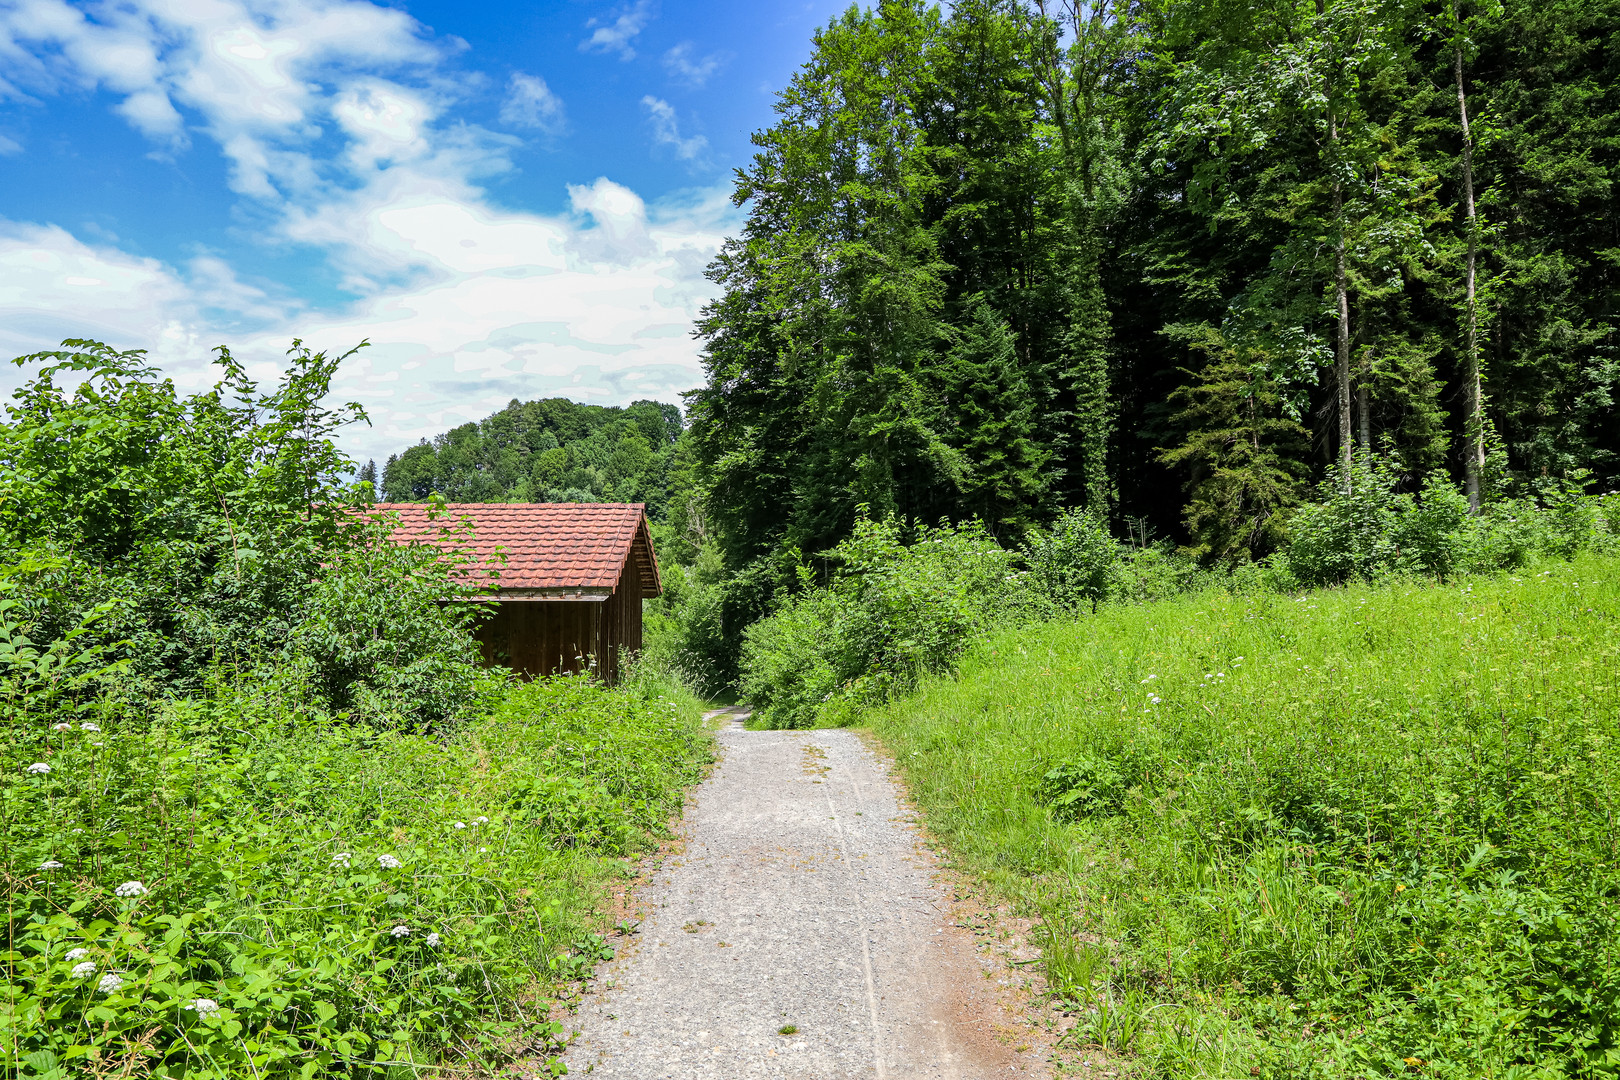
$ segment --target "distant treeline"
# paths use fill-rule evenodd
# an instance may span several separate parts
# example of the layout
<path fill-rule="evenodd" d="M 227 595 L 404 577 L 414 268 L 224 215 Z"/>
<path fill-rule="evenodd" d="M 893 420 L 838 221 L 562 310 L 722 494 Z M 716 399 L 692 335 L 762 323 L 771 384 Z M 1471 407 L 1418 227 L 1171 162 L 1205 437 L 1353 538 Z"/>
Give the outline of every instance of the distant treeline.
<path fill-rule="evenodd" d="M 559 398 L 523 402 L 513 399 L 506 408 L 478 422 L 465 424 L 389 457 L 378 478 L 374 464 L 362 471 L 362 478 L 374 481 L 380 497 L 391 502 L 418 501 L 436 493 L 453 502 L 644 502 L 652 516 L 660 516 L 667 500 L 670 469 L 682 425 L 681 410 L 675 405 L 644 400 L 622 407 L 586 405 Z"/>

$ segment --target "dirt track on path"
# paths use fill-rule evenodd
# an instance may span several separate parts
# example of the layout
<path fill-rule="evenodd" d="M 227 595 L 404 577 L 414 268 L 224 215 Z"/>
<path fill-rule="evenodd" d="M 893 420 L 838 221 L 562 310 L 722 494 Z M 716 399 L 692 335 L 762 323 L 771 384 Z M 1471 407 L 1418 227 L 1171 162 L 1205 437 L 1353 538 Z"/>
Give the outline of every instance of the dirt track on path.
<path fill-rule="evenodd" d="M 953 926 L 950 899 L 916 830 L 908 823 L 886 763 L 850 731 L 751 732 L 734 723 L 719 734 L 723 761 L 687 804 L 684 850 L 665 859 L 635 900 L 647 914 L 635 940 L 605 969 L 570 1024 L 582 1032 L 565 1057 L 572 1074 L 639 1080 L 747 1077 L 965 1080 L 1046 1074 L 1039 1055 L 1008 1046 L 1025 1034 L 1001 1005 L 997 980 L 1007 974 L 1003 961 L 977 949 L 974 938 Z"/>

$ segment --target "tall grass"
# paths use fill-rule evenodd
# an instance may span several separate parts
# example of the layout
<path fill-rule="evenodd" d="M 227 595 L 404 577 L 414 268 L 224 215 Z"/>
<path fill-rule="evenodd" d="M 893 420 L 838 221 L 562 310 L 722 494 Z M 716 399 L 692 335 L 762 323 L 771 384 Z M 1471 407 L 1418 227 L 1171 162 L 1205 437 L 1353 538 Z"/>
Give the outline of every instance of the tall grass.
<path fill-rule="evenodd" d="M 994 634 L 970 650 L 959 670 L 868 716 L 896 754 L 930 825 L 966 865 L 1041 913 L 1048 979 L 1081 1017 L 1072 1039 L 1121 1049 L 1143 1076 L 1611 1076 L 1620 1070 L 1620 835 L 1615 818 L 1620 772 L 1620 562 L 1586 555 L 1512 576 L 1438 583 L 1418 578 L 1299 595 L 1207 593 L 1142 605 L 1105 607 L 1096 616 Z"/>
<path fill-rule="evenodd" d="M 447 1065 L 478 1073 L 514 1056 L 549 1056 L 559 1029 L 546 1017 L 556 991 L 610 952 L 600 911 L 610 879 L 627 867 L 623 859 L 658 837 L 711 752 L 696 700 L 673 688 L 643 683 L 613 690 L 580 678 L 507 685 L 487 709 L 451 733 L 429 736 L 327 713 L 296 678 L 219 686 L 205 698 L 154 702 L 145 710 L 108 700 L 76 712 L 0 715 L 6 740 L 0 777 L 4 991 L 0 1001 L 0 1075 L 59 1080 L 78 1075 L 145 1075 L 265 1080 L 293 1077 L 441 1075 Z"/>

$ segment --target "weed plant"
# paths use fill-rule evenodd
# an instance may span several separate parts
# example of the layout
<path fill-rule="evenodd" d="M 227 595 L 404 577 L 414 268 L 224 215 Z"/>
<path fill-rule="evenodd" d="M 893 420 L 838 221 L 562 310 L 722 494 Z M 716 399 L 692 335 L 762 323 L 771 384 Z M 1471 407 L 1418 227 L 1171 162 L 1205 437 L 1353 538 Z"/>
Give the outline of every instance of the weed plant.
<path fill-rule="evenodd" d="M 1139 1075 L 1319 1077 L 1418 1075 L 1444 1077 L 1614 1076 L 1620 1069 L 1620 830 L 1620 562 L 1589 553 L 1517 575 L 1459 579 L 1401 578 L 1299 595 L 1214 590 L 1150 604 L 1105 606 L 1094 616 L 993 633 L 966 654 L 958 676 L 928 679 L 919 691 L 868 715 L 894 752 L 930 826 L 965 865 L 1039 912 L 1048 982 L 1080 1018 L 1071 1039 L 1123 1050 Z"/>
<path fill-rule="evenodd" d="M 557 986 L 584 977 L 608 950 L 594 914 L 605 880 L 660 831 L 710 754 L 694 699 L 647 684 L 611 690 L 584 678 L 562 678 L 501 688 L 487 713 L 447 737 L 431 737 L 324 713 L 312 688 L 276 679 L 214 689 L 206 698 L 158 702 L 142 712 L 108 702 L 10 724 L 6 731 L 0 798 L 4 818 L 5 996 L 0 1002 L 0 1060 L 4 1074 L 49 1078 L 86 1075 L 255 1078 L 415 1074 L 449 1063 L 486 1063 L 555 1051 L 558 1028 L 545 1020 Z"/>

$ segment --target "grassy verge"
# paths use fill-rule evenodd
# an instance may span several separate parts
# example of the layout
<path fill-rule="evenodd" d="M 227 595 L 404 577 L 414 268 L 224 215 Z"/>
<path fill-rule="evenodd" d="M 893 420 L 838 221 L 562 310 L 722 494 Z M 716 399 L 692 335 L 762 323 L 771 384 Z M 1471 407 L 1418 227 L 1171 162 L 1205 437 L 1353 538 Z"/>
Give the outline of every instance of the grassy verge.
<path fill-rule="evenodd" d="M 104 702 L 73 716 L 13 717 L 4 754 L 5 992 L 0 1001 L 0 1071 L 9 1076 L 143 1075 L 238 1078 L 443 1075 L 444 1066 L 481 1071 L 515 1055 L 547 1057 L 558 1031 L 545 1020 L 554 992 L 609 952 L 598 913 L 612 877 L 657 837 L 712 753 L 696 698 L 647 683 L 611 690 L 574 678 L 507 687 L 483 717 L 442 738 L 378 729 L 303 706 L 297 685 L 260 684 L 138 711 Z"/>
<path fill-rule="evenodd" d="M 1337 589 L 1302 596 L 1205 594 L 1144 605 L 1105 607 L 1097 616 L 994 635 L 972 648 L 956 677 L 936 679 L 868 717 L 897 757 L 929 824 L 967 868 L 1042 913 L 1048 980 L 1081 1017 L 1072 1039 L 1122 1050 L 1142 1076 L 1613 1076 L 1620 1068 L 1620 836 L 1614 814 L 1620 782 L 1620 562 L 1585 556 L 1517 576 Z"/>

